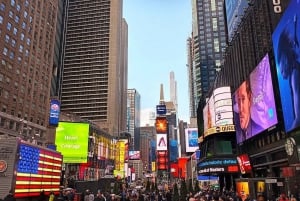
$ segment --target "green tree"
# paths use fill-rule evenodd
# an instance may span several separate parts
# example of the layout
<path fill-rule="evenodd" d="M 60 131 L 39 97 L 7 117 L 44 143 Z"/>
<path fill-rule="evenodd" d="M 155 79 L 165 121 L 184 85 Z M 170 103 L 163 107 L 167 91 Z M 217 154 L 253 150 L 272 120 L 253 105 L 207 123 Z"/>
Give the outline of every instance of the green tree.
<path fill-rule="evenodd" d="M 179 198 L 179 193 L 177 183 L 175 183 L 173 187 L 173 198 L 172 196 L 173 199 L 171 200 L 175 201 L 179 201 L 180 197 Z"/>
<path fill-rule="evenodd" d="M 192 179 L 189 179 L 188 192 L 190 192 L 194 193 L 194 189 L 193 186 Z"/>
<path fill-rule="evenodd" d="M 187 191 L 187 187 L 186 183 L 184 179 L 181 180 L 180 195 L 180 200 L 186 200 L 186 197 L 188 193 Z"/>
<path fill-rule="evenodd" d="M 194 189 L 196 194 L 197 193 L 202 189 L 200 189 L 198 180 L 196 180 Z"/>

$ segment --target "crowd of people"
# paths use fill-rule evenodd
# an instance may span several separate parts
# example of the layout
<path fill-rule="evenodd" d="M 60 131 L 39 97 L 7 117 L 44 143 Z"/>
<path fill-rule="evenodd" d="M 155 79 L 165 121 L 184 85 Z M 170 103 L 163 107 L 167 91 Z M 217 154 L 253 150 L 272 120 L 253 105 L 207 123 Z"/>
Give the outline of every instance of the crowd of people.
<path fill-rule="evenodd" d="M 103 192 L 99 190 L 95 193 L 88 189 L 81 193 L 76 193 L 75 189 L 69 188 L 65 188 L 67 189 L 62 189 L 59 195 L 55 195 L 52 191 L 49 195 L 45 195 L 44 191 L 41 191 L 40 196 L 34 200 L 41 201 L 171 201 L 175 200 L 173 192 L 169 190 L 158 190 L 146 192 L 146 191 L 134 189 L 123 189 L 119 194 L 114 194 L 107 192 Z M 293 195 L 288 196 L 284 193 L 282 193 L 277 197 L 267 198 L 262 194 L 258 194 L 255 199 L 251 199 L 249 195 L 245 194 L 240 194 L 234 191 L 221 191 L 214 189 L 213 190 L 207 189 L 195 193 L 191 192 L 184 196 L 180 196 L 179 201 L 300 201 L 297 197 Z M 12 190 L 5 197 L 2 201 L 16 201 Z"/>

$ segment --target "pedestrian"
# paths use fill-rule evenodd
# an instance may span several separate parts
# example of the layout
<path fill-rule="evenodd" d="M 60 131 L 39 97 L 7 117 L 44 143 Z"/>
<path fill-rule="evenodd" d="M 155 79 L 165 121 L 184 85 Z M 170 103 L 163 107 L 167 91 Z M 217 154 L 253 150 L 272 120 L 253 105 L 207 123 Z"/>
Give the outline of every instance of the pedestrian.
<path fill-rule="evenodd" d="M 49 195 L 49 201 L 54 201 L 55 199 L 55 195 L 53 191 L 51 191 Z"/>
<path fill-rule="evenodd" d="M 43 189 L 40 193 L 38 200 L 39 201 L 46 201 L 46 197 L 45 192 Z"/>

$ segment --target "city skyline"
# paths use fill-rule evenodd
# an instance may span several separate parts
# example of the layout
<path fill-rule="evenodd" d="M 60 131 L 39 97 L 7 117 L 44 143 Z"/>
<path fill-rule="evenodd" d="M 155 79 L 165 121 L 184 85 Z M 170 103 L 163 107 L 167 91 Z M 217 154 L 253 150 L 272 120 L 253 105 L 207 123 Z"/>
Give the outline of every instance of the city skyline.
<path fill-rule="evenodd" d="M 135 88 L 140 92 L 141 98 L 141 114 L 145 111 L 154 110 L 159 101 L 160 89 L 160 84 L 163 84 L 164 88 L 165 100 L 170 100 L 170 80 L 169 76 L 171 71 L 174 72 L 177 83 L 178 118 L 189 122 L 189 101 L 187 75 L 187 52 L 186 41 L 191 32 L 191 2 L 187 1 L 173 0 L 168 0 L 163 2 L 156 0 L 151 1 L 141 0 L 125 0 L 123 3 L 123 15 L 128 24 L 128 88 Z M 141 116 L 141 127 L 143 122 L 145 117 Z"/>

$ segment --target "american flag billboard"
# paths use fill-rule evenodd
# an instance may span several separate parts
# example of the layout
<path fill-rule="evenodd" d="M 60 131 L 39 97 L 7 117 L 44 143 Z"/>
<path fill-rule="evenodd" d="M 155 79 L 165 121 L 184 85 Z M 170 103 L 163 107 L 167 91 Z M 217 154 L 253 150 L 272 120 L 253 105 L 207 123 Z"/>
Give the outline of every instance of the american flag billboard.
<path fill-rule="evenodd" d="M 15 198 L 23 197 L 38 196 L 43 189 L 46 193 L 52 191 L 58 193 L 59 191 L 60 182 L 62 165 L 62 155 L 58 152 L 28 144 L 20 143 L 19 150 L 19 157 L 17 160 L 15 174 L 16 179 L 15 192 Z"/>

